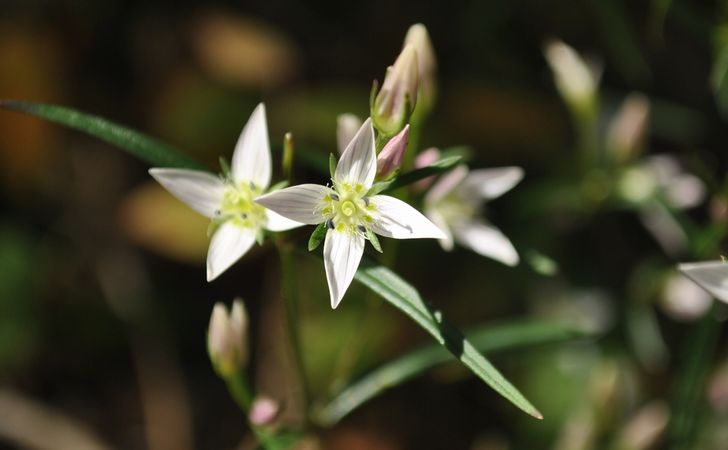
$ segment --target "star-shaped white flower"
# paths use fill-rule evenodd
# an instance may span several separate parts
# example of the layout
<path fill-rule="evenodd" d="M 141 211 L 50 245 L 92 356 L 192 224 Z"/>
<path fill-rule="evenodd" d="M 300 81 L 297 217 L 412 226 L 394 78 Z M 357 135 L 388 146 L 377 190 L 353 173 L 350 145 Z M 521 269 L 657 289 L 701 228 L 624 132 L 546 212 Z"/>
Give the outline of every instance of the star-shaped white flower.
<path fill-rule="evenodd" d="M 426 238 L 440 239 L 445 237 L 444 233 L 421 213 L 403 201 L 390 196 L 369 194 L 377 170 L 374 131 L 368 118 L 344 151 L 335 170 L 332 187 L 313 184 L 303 184 L 283 189 L 257 198 L 257 202 L 289 219 L 313 225 L 325 223 L 327 227 L 324 245 L 324 261 L 332 308 L 337 307 L 351 282 L 359 265 L 367 238 L 374 239 L 373 233 L 397 239 Z"/>
<path fill-rule="evenodd" d="M 202 171 L 165 168 L 153 168 L 148 171 L 162 186 L 197 212 L 211 219 L 216 227 L 210 243 L 207 258 L 207 281 L 213 280 L 230 267 L 250 249 L 264 228 L 270 231 L 282 231 L 303 225 L 280 216 L 253 201 L 265 192 L 271 182 L 271 158 L 265 112 L 265 106 L 261 103 L 256 107 L 238 139 L 232 159 L 230 174 L 224 178 Z"/>
<path fill-rule="evenodd" d="M 444 176 L 432 187 L 425 197 L 425 214 L 447 234 L 440 242 L 444 250 L 451 251 L 455 241 L 484 256 L 494 259 L 507 265 L 514 266 L 519 262 L 518 254 L 508 238 L 499 230 L 480 217 L 481 205 L 483 201 L 496 198 L 508 191 L 523 178 L 523 170 L 518 167 L 509 167 L 469 171 L 466 165 L 460 165 Z"/>

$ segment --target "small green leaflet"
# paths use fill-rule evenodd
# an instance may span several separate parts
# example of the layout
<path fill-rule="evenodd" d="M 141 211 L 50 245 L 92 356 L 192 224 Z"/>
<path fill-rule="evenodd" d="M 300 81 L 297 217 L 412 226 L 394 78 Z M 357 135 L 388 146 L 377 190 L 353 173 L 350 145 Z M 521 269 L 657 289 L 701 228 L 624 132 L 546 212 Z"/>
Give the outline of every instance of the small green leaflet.
<path fill-rule="evenodd" d="M 325 222 L 319 223 L 311 235 L 308 244 L 308 250 L 311 251 L 315 250 L 320 245 L 324 238 L 328 230 Z"/>
<path fill-rule="evenodd" d="M 41 118 L 84 132 L 125 150 L 131 154 L 145 161 L 154 167 L 163 167 L 186 168 L 200 170 L 209 170 L 201 164 L 170 146 L 146 135 L 106 119 L 69 108 L 48 104 L 18 101 L 6 101 L 0 101 L 0 108 L 29 114 Z"/>
<path fill-rule="evenodd" d="M 380 242 L 379 242 L 378 238 L 371 228 L 366 228 L 366 236 L 368 240 L 369 240 L 371 244 L 379 253 L 383 253 Z"/>
<path fill-rule="evenodd" d="M 334 180 L 336 168 L 337 166 L 337 160 L 334 154 L 330 152 L 329 161 L 329 168 L 331 180 Z"/>
<path fill-rule="evenodd" d="M 452 355 L 439 345 L 433 344 L 418 349 L 380 366 L 340 391 L 332 401 L 316 412 L 316 419 L 324 426 L 332 425 L 363 404 L 389 388 L 400 384 L 437 365 L 452 361 Z M 488 353 L 545 344 L 592 337 L 590 333 L 571 324 L 543 321 L 522 320 L 499 324 L 488 324 L 476 327 L 465 333 L 476 348 L 481 352 Z"/>
<path fill-rule="evenodd" d="M 438 343 L 443 346 L 488 385 L 523 411 L 532 416 L 539 419 L 543 418 L 542 414 L 489 362 L 461 332 L 444 320 L 442 313 L 424 302 L 417 291 L 408 283 L 387 268 L 363 261 L 356 273 L 355 278 L 367 287 L 407 315 L 433 336 Z"/>

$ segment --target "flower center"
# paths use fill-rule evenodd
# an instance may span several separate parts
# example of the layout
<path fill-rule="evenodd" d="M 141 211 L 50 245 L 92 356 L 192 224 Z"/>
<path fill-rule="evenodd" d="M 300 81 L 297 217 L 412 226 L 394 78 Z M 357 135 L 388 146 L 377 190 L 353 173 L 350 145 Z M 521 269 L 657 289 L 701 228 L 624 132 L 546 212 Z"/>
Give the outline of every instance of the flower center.
<path fill-rule="evenodd" d="M 324 202 L 321 212 L 330 228 L 336 229 L 338 231 L 354 233 L 364 233 L 370 226 L 373 221 L 372 214 L 376 209 L 374 205 L 370 202 L 362 185 L 353 185 L 346 183 L 335 183 L 333 188 L 335 192 L 326 196 Z"/>
<path fill-rule="evenodd" d="M 222 204 L 213 221 L 218 220 L 220 223 L 230 221 L 237 226 L 247 228 L 258 229 L 262 227 L 266 224 L 267 219 L 264 207 L 254 202 L 254 199 L 262 194 L 262 189 L 252 183 L 242 182 L 238 183 L 232 182 L 228 182 L 223 197 Z"/>

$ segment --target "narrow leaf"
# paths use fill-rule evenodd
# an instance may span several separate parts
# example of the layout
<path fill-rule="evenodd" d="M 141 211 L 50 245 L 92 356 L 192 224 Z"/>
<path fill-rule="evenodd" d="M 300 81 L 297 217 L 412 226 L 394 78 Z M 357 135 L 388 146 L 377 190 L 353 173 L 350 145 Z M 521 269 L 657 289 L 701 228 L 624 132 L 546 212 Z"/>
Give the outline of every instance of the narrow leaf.
<path fill-rule="evenodd" d="M 317 419 L 325 426 L 333 425 L 352 411 L 389 388 L 400 384 L 437 365 L 451 361 L 453 356 L 439 345 L 433 344 L 421 348 L 396 359 L 374 370 L 339 392 L 334 400 L 317 412 Z M 494 325 L 490 324 L 476 327 L 465 333 L 469 338 L 473 346 L 482 352 L 489 353 L 590 337 L 591 334 L 570 324 L 540 321 L 525 320 L 521 321 Z"/>
<path fill-rule="evenodd" d="M 366 236 L 368 240 L 369 240 L 371 244 L 379 253 L 383 252 L 382 248 L 377 236 L 376 235 L 371 229 L 372 228 L 366 228 Z"/>
<path fill-rule="evenodd" d="M 317 225 L 310 237 L 308 244 L 308 250 L 311 251 L 315 250 L 321 243 L 326 235 L 327 229 L 326 222 Z"/>
<path fill-rule="evenodd" d="M 487 384 L 500 394 L 526 413 L 538 419 L 542 418 L 541 413 L 474 347 L 472 343 L 465 338 L 461 332 L 444 320 L 442 313 L 424 302 L 417 291 L 413 287 L 390 270 L 382 266 L 367 264 L 363 263 L 355 275 L 356 279 L 414 320 L 451 353 Z"/>
<path fill-rule="evenodd" d="M 428 166 L 412 170 L 402 174 L 388 184 L 382 191 L 391 191 L 418 181 L 425 178 L 443 173 L 451 169 L 461 162 L 462 156 L 456 155 L 453 156 L 445 157 Z"/>
<path fill-rule="evenodd" d="M 66 107 L 40 103 L 0 100 L 0 108 L 29 114 L 85 133 L 117 146 L 153 166 L 158 167 L 188 168 L 202 170 L 207 170 L 204 166 L 170 146 L 164 143 L 132 129 L 100 117 L 88 114 Z"/>

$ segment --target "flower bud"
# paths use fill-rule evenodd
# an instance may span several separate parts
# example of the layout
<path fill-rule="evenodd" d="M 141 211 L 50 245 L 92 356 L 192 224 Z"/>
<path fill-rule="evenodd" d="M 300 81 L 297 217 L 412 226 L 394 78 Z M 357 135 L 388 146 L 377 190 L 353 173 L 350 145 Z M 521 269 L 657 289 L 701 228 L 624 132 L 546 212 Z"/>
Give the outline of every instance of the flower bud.
<path fill-rule="evenodd" d="M 207 342 L 209 355 L 214 368 L 220 376 L 226 378 L 244 367 L 247 363 L 248 356 L 247 339 L 248 317 L 243 302 L 236 298 L 229 315 L 226 306 L 219 302 L 214 306 L 209 325 Z"/>
<path fill-rule="evenodd" d="M 376 177 L 379 179 L 386 179 L 391 177 L 401 166 L 404 154 L 407 148 L 409 133 L 409 124 L 403 130 L 387 142 L 377 158 L 377 170 Z"/>
<path fill-rule="evenodd" d="M 646 134 L 649 116 L 649 103 L 644 95 L 633 93 L 626 98 L 610 123 L 607 134 L 607 149 L 615 161 L 620 164 L 623 164 L 633 160 L 641 153 Z"/>
<path fill-rule="evenodd" d="M 254 401 L 250 410 L 249 417 L 251 424 L 259 426 L 270 425 L 276 418 L 280 412 L 280 404 L 274 400 L 266 396 L 259 396 Z"/>
<path fill-rule="evenodd" d="M 590 67 L 573 48 L 558 40 L 554 40 L 546 44 L 544 51 L 545 56 L 554 74 L 556 86 L 561 96 L 576 115 L 585 116 L 592 116 L 595 112 L 597 87 L 601 72 L 599 68 Z"/>
<path fill-rule="evenodd" d="M 389 67 L 382 86 L 370 106 L 372 119 L 375 126 L 380 133 L 387 137 L 393 136 L 403 129 L 414 109 L 417 97 L 418 79 L 417 53 L 413 45 L 407 43 L 392 67 Z"/>
<path fill-rule="evenodd" d="M 337 120 L 337 141 L 339 154 L 342 154 L 350 142 L 358 131 L 362 124 L 362 120 L 356 115 L 349 113 L 338 115 Z"/>
<path fill-rule="evenodd" d="M 419 89 L 417 101 L 419 107 L 429 111 L 434 104 L 437 89 L 436 80 L 436 59 L 434 49 L 426 27 L 423 24 L 419 23 L 410 27 L 404 41 L 405 46 L 411 44 L 415 49 L 417 53 L 418 71 L 418 79 Z"/>

